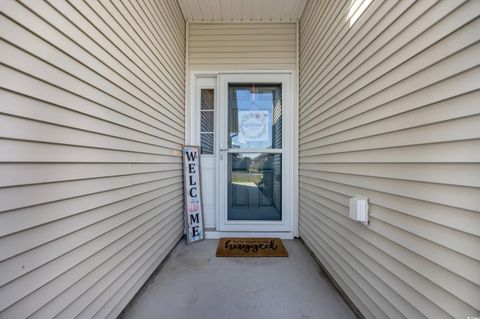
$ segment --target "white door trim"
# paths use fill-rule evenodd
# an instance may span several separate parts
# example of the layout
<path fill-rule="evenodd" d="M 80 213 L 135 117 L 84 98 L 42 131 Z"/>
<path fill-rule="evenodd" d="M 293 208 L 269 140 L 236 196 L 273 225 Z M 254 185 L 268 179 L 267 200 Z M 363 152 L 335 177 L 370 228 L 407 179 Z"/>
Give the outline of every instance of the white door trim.
<path fill-rule="evenodd" d="M 291 189 L 287 192 L 289 199 L 288 208 L 284 208 L 285 212 L 290 211 L 288 223 L 276 229 L 272 229 L 268 234 L 273 235 L 285 234 L 285 238 L 290 238 L 298 235 L 298 84 L 295 70 L 193 70 L 189 69 L 187 79 L 187 95 L 186 99 L 187 103 L 185 116 L 186 120 L 185 133 L 185 144 L 199 143 L 199 129 L 197 117 L 199 113 L 196 109 L 196 79 L 199 77 L 207 77 L 216 76 L 218 81 L 220 75 L 239 75 L 243 74 L 249 76 L 255 75 L 270 76 L 277 78 L 281 75 L 285 75 L 289 77 L 289 107 L 287 111 L 292 112 L 288 116 L 289 129 L 284 131 L 284 138 L 288 139 L 290 146 L 283 150 L 284 160 L 288 158 L 289 163 L 288 172 L 281 173 L 290 175 L 288 184 Z M 207 229 L 207 238 L 215 238 L 221 234 L 225 234 L 225 232 L 219 230 L 218 212 L 216 229 Z M 264 234 L 260 227 L 258 231 L 251 229 L 251 232 L 241 232 L 229 233 L 237 235 L 240 234 L 254 236 Z M 217 82 L 217 88 L 215 97 L 216 101 L 221 101 L 220 96 L 220 87 Z M 216 132 L 221 132 L 218 128 L 221 122 L 216 119 Z M 250 81 L 255 81 L 250 77 Z"/>

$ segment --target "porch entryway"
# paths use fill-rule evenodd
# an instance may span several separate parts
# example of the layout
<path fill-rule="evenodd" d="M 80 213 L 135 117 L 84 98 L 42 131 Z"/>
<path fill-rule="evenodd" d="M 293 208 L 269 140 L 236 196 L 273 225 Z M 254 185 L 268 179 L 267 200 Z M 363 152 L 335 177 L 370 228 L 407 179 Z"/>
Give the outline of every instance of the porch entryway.
<path fill-rule="evenodd" d="M 300 240 L 285 240 L 284 242 L 289 254 L 289 258 L 215 258 L 217 240 L 208 240 L 187 246 L 182 239 L 161 268 L 147 283 L 126 309 L 121 318 L 128 319 L 175 318 L 175 319 L 192 318 L 200 319 L 207 318 L 237 319 L 252 318 L 260 319 L 283 318 L 287 319 L 328 318 L 356 318 L 354 314 L 321 270 Z"/>
<path fill-rule="evenodd" d="M 190 72 L 187 85 L 191 100 L 186 112 L 186 144 L 201 146 L 201 187 L 202 207 L 207 238 L 214 239 L 221 237 L 241 236 L 246 237 L 278 237 L 292 239 L 297 233 L 298 218 L 295 204 L 298 198 L 297 172 L 298 158 L 297 111 L 294 98 L 297 94 L 294 83 L 295 71 L 263 71 L 259 70 L 253 72 L 208 70 Z"/>

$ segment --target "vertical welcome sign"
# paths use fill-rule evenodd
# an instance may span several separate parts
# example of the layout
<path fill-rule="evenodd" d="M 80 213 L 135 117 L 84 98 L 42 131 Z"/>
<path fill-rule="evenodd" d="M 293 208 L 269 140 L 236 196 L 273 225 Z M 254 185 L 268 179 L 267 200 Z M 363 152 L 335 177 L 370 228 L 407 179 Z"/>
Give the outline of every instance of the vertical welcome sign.
<path fill-rule="evenodd" d="M 197 241 L 204 239 L 203 217 L 201 201 L 200 180 L 200 150 L 198 146 L 184 146 L 183 150 L 184 170 L 185 200 L 185 219 L 186 229 L 185 231 L 188 244 Z"/>

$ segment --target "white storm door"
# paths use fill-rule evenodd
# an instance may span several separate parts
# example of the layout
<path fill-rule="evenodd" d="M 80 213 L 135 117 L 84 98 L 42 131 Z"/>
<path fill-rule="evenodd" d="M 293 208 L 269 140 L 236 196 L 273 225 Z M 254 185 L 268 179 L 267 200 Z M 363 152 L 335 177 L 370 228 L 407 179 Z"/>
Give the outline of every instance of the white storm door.
<path fill-rule="evenodd" d="M 292 184 L 291 129 L 292 101 L 291 74 L 220 74 L 218 78 L 219 102 L 217 107 L 219 114 L 218 120 L 217 185 L 217 205 L 218 231 L 263 232 L 291 231 L 293 189 Z"/>

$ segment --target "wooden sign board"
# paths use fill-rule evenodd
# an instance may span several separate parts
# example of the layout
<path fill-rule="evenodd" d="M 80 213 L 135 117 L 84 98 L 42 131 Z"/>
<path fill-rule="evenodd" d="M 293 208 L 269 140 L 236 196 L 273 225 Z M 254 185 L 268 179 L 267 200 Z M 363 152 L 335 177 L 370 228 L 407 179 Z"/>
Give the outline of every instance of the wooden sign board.
<path fill-rule="evenodd" d="M 204 239 L 203 216 L 201 198 L 200 171 L 200 147 L 196 146 L 184 146 L 183 150 L 184 172 L 185 222 L 185 229 L 187 244 Z"/>

